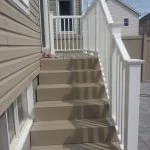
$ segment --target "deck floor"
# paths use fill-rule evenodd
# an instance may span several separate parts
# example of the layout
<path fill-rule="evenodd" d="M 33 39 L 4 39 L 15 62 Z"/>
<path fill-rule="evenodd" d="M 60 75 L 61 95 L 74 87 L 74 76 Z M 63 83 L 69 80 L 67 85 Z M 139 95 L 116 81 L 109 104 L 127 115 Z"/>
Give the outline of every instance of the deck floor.
<path fill-rule="evenodd" d="M 97 56 L 94 56 L 84 53 L 81 51 L 70 51 L 66 52 L 68 51 L 62 52 L 58 51 L 60 52 L 56 52 L 56 58 L 65 59 L 81 58 L 94 58 Z"/>

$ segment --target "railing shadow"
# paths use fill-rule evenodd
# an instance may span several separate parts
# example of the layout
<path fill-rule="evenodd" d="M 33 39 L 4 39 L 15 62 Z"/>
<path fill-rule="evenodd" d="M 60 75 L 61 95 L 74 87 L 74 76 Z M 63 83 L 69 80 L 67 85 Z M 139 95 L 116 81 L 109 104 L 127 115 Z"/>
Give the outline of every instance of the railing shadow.
<path fill-rule="evenodd" d="M 67 70 L 71 70 L 73 71 L 78 70 L 82 70 L 83 71 L 82 75 L 80 72 L 72 72 L 69 78 L 68 79 L 67 83 L 72 85 L 73 87 L 62 99 L 62 100 L 72 104 L 74 106 L 75 106 L 80 103 L 80 109 L 78 109 L 80 115 L 76 116 L 75 114 L 75 110 L 73 107 L 72 111 L 68 117 L 68 119 L 72 120 L 71 122 L 73 126 L 77 128 L 75 132 L 69 137 L 65 140 L 63 144 L 74 143 L 72 142 L 79 143 L 85 143 L 87 144 L 78 145 L 77 149 L 96 150 L 109 147 L 110 146 L 115 147 L 115 145 L 111 143 L 110 143 L 114 138 L 114 136 L 115 132 L 114 127 L 111 127 L 107 128 L 107 123 L 104 119 L 103 123 L 100 119 L 101 118 L 107 118 L 109 110 L 109 104 L 105 105 L 106 106 L 100 109 L 99 104 L 100 104 L 102 99 L 106 99 L 106 92 L 104 84 L 102 84 L 103 82 L 101 71 L 97 71 L 96 73 L 92 72 L 86 72 L 89 68 L 97 70 L 100 70 L 98 59 L 95 59 L 95 57 L 79 57 L 73 56 L 72 58 L 70 53 L 70 59 L 67 68 Z M 63 145 L 63 147 L 72 150 L 77 147 L 70 145 Z M 79 88 L 79 83 L 88 83 L 90 87 L 85 87 L 84 85 Z M 87 59 L 87 61 L 79 61 L 74 61 L 74 59 Z M 105 142 L 108 144 L 101 144 L 98 142 Z M 92 99 L 96 99 L 99 101 L 92 101 Z M 75 120 L 77 121 L 72 121 Z"/>

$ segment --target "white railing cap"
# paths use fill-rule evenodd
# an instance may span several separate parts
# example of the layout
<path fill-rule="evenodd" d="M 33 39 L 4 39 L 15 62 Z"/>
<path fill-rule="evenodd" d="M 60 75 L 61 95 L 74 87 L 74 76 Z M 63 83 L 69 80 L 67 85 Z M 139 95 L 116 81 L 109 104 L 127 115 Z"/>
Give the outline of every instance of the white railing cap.
<path fill-rule="evenodd" d="M 139 65 L 144 64 L 145 61 L 144 60 L 136 59 L 130 59 L 128 60 L 124 60 L 131 65 Z"/>
<path fill-rule="evenodd" d="M 53 18 L 58 19 L 68 19 L 75 18 L 75 19 L 79 18 L 80 20 L 81 16 L 79 15 L 70 15 L 68 16 L 53 16 Z"/>

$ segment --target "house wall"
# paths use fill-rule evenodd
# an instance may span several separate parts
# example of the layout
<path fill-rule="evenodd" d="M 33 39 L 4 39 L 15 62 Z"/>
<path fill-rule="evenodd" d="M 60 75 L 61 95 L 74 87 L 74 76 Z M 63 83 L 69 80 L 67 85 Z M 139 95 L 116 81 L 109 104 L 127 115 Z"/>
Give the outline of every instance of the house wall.
<path fill-rule="evenodd" d="M 125 6 L 115 0 L 108 0 L 107 3 L 109 9 L 111 13 L 112 17 L 114 21 L 114 22 L 124 24 L 124 18 L 129 18 L 129 26 L 123 26 L 122 31 L 122 36 L 134 36 L 138 35 L 139 31 L 139 18 L 138 18 L 139 16 Z"/>
<path fill-rule="evenodd" d="M 48 0 L 49 2 L 49 11 L 53 11 L 54 16 L 55 15 L 58 15 L 56 9 L 57 11 L 57 1 L 59 0 Z M 75 2 L 75 15 L 81 15 L 82 11 L 82 0 L 74 0 Z"/>
<path fill-rule="evenodd" d="M 5 0 L 1 0 L 0 3 L 0 92 L 0 115 L 5 111 L 20 93 L 24 90 L 28 83 L 29 83 L 38 75 L 40 68 L 40 62 L 39 60 L 41 56 L 40 52 L 41 50 L 40 32 L 39 21 L 39 8 L 38 0 L 30 0 L 30 14 L 28 15 L 16 8 L 13 3 L 9 3 L 9 2 Z"/>
<path fill-rule="evenodd" d="M 30 10 L 29 15 L 20 8 L 11 0 L 0 0 L 0 129 L 3 128 L 6 121 L 4 123 L 4 113 L 7 109 L 16 99 L 20 94 L 23 91 L 27 88 L 34 78 L 39 74 L 40 68 L 41 49 L 40 30 L 40 25 L 39 4 L 39 0 L 30 0 Z M 4 150 L 8 150 L 8 145 L 6 140 L 0 139 L 0 149 Z M 29 150 L 29 144 L 28 142 L 30 138 L 28 137 L 24 145 L 23 150 Z M 4 137 L 8 134 L 4 133 L 0 132 L 0 136 Z M 4 144 L 6 148 L 1 148 Z"/>

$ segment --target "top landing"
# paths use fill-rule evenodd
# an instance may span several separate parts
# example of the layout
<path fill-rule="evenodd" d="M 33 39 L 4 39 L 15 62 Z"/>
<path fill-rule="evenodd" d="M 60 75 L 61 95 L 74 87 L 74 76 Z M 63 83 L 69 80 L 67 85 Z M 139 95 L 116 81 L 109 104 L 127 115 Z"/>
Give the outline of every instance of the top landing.
<path fill-rule="evenodd" d="M 56 57 L 49 58 L 45 57 L 42 59 L 53 59 L 51 60 L 58 59 L 85 59 L 94 58 L 98 58 L 95 56 L 93 56 L 89 54 L 85 53 L 81 50 L 79 51 L 80 50 L 76 51 L 56 51 L 55 56 Z"/>

